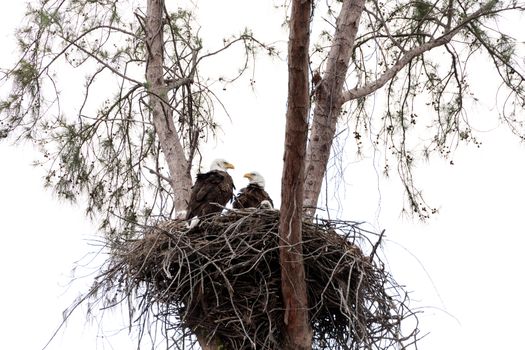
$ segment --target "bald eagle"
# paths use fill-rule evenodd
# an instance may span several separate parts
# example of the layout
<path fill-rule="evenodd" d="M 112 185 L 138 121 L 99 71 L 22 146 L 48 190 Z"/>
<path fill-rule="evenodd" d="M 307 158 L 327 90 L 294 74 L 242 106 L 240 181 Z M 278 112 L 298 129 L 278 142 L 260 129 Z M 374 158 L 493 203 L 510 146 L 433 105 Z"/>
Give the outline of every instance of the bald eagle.
<path fill-rule="evenodd" d="M 259 207 L 268 208 L 273 208 L 273 202 L 268 193 L 264 189 L 265 181 L 262 175 L 257 172 L 251 172 L 244 175 L 244 177 L 248 178 L 249 182 L 248 186 L 240 190 L 239 194 L 238 194 L 233 203 L 233 208 L 237 209 L 246 208 L 255 208 Z"/>
<path fill-rule="evenodd" d="M 187 211 L 186 220 L 189 220 L 195 217 L 200 217 L 204 215 L 215 213 L 220 213 L 225 205 L 232 200 L 234 186 L 232 178 L 227 172 L 228 169 L 234 169 L 233 165 L 222 159 L 216 159 L 211 164 L 209 172 L 205 173 L 197 174 L 197 178 L 193 186 Z"/>

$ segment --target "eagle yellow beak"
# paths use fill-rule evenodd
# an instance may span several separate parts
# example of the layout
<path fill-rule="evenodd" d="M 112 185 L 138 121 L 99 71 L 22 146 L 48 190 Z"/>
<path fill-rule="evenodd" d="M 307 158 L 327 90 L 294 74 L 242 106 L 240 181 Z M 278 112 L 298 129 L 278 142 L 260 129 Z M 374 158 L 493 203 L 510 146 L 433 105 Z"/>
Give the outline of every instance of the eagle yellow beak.
<path fill-rule="evenodd" d="M 250 180 L 251 180 L 253 175 L 251 174 L 253 173 L 247 173 L 243 175 L 243 177 L 248 178 Z"/>
<path fill-rule="evenodd" d="M 226 169 L 235 169 L 234 165 L 230 163 L 226 162 L 225 161 L 224 166 Z"/>

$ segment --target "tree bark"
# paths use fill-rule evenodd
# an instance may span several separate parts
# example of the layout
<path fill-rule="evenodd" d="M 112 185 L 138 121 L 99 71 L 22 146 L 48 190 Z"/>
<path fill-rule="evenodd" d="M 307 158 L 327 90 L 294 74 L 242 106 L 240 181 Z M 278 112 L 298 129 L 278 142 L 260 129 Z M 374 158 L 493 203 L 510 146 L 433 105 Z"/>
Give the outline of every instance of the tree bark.
<path fill-rule="evenodd" d="M 285 342 L 282 349 L 298 350 L 311 349 L 312 333 L 309 323 L 307 294 L 302 252 L 302 228 L 305 158 L 308 128 L 309 96 L 308 66 L 309 62 L 309 32 L 312 1 L 294 0 L 292 4 L 288 50 L 288 71 L 289 75 L 288 90 L 288 105 L 286 119 L 284 163 L 282 178 L 281 203 L 281 214 L 279 227 L 280 245 L 280 258 L 283 300 L 285 309 L 284 319 L 285 329 Z"/>
<path fill-rule="evenodd" d="M 174 193 L 174 203 L 177 217 L 181 215 L 186 210 L 190 195 L 192 182 L 185 154 L 173 120 L 173 112 L 167 101 L 168 88 L 164 79 L 163 63 L 164 59 L 163 20 L 164 0 L 147 0 L 146 34 L 146 42 L 148 49 L 146 72 L 149 96 L 149 102 L 156 133 L 159 138 L 160 144 L 170 172 L 170 184 Z"/>
<path fill-rule="evenodd" d="M 328 58 L 325 73 L 318 85 L 316 92 L 316 100 L 306 158 L 306 176 L 304 202 L 306 214 L 310 216 L 314 215 L 330 155 L 332 145 L 336 132 L 337 121 L 341 111 L 341 107 L 344 102 L 342 92 L 356 35 L 358 30 L 360 18 L 364 8 L 365 0 L 344 0 L 336 24 L 336 28 L 332 45 Z"/>

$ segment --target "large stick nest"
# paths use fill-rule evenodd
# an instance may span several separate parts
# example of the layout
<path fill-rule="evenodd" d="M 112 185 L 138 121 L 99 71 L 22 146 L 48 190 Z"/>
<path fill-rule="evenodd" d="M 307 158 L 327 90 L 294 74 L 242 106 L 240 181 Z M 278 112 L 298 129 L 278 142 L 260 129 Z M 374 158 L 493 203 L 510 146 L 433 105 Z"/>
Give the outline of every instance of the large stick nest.
<path fill-rule="evenodd" d="M 98 295 L 107 308 L 123 301 L 128 301 L 131 321 L 138 325 L 141 335 L 152 323 L 171 334 L 168 347 L 181 348 L 192 341 L 191 332 L 220 343 L 223 349 L 280 349 L 283 339 L 284 315 L 282 298 L 278 232 L 279 212 L 272 210 L 238 210 L 204 218 L 197 227 L 188 230 L 184 222 L 169 221 L 146 231 L 143 238 L 124 242 L 113 251 L 106 270 L 97 280 L 90 294 L 92 298 Z M 400 327 L 405 319 L 417 320 L 416 315 L 408 309 L 406 294 L 384 269 L 377 257 L 366 256 L 358 243 L 373 256 L 377 245 L 353 222 L 319 220 L 303 223 L 303 252 L 308 294 L 310 323 L 313 330 L 315 349 L 384 349 L 393 346 L 402 348 L 416 341 L 417 329 L 412 321 L 405 337 Z"/>

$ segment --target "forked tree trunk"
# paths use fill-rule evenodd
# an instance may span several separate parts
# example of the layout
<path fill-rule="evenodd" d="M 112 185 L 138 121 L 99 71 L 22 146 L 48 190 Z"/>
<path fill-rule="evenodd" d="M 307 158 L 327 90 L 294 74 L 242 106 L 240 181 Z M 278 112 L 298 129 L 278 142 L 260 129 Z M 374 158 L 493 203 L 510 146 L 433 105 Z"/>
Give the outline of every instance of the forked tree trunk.
<path fill-rule="evenodd" d="M 146 34 L 146 42 L 148 49 L 146 72 L 146 77 L 148 85 L 149 99 L 153 122 L 157 136 L 159 137 L 160 145 L 169 168 L 171 186 L 173 190 L 175 199 L 175 209 L 178 215 L 186 210 L 189 199 L 192 182 L 188 169 L 188 163 L 178 134 L 173 121 L 173 111 L 167 102 L 167 86 L 163 74 L 163 57 L 164 43 L 163 36 L 164 0 L 147 0 Z"/>
<path fill-rule="evenodd" d="M 306 159 L 306 178 L 304 204 L 307 215 L 314 215 L 330 155 L 332 145 L 336 132 L 336 126 L 344 101 L 342 97 L 343 88 L 356 35 L 358 30 L 361 13 L 363 12 L 365 0 L 344 0 L 336 24 L 336 28 L 324 75 L 318 85 L 315 93 L 316 99 Z"/>
<path fill-rule="evenodd" d="M 302 238 L 301 228 L 303 213 L 304 172 L 308 125 L 307 120 L 309 109 L 309 85 L 308 74 L 309 52 L 309 34 L 311 7 L 311 0 L 293 0 L 292 5 L 288 50 L 288 71 L 289 75 L 288 90 L 288 105 L 286 119 L 284 163 L 282 178 L 281 203 L 281 212 L 279 228 L 280 244 L 280 259 L 283 299 L 285 310 L 284 318 L 285 328 L 285 343 L 282 349 L 289 350 L 300 350 L 311 349 L 312 333 L 309 323 L 307 294 L 301 242 Z"/>

